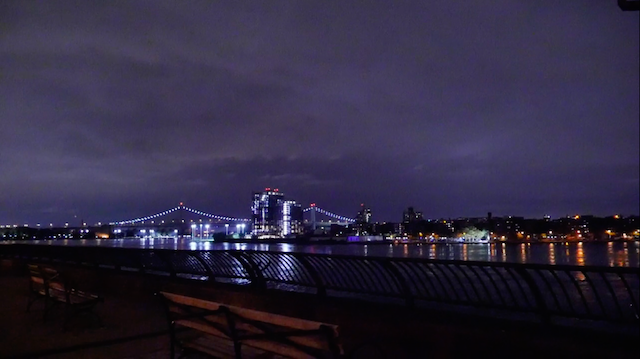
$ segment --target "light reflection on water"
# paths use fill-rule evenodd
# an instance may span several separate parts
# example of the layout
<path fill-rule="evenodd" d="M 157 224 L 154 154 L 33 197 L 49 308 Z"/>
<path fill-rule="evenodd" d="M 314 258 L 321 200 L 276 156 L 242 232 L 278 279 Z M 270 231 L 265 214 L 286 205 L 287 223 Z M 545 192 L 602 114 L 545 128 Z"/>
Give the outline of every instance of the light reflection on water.
<path fill-rule="evenodd" d="M 581 242 L 580 241 L 577 245 L 576 260 L 578 265 L 584 265 L 585 263 L 585 257 L 583 247 L 583 243 Z"/>
<path fill-rule="evenodd" d="M 607 244 L 607 255 L 609 259 L 609 266 L 614 266 L 613 245 L 613 244 L 614 243 L 610 242 L 608 243 Z"/>
<path fill-rule="evenodd" d="M 341 244 L 298 244 L 273 242 L 263 243 L 223 243 L 186 238 L 134 239 L 75 240 L 29 241 L 11 243 L 26 243 L 38 245 L 87 246 L 189 250 L 251 250 L 285 252 L 301 252 L 327 254 L 385 257 L 403 257 L 481 261 L 533 263 L 639 267 L 640 247 L 639 242 L 573 242 L 551 243 L 481 243 L 411 244 L 373 243 L 361 244 L 357 243 Z"/>

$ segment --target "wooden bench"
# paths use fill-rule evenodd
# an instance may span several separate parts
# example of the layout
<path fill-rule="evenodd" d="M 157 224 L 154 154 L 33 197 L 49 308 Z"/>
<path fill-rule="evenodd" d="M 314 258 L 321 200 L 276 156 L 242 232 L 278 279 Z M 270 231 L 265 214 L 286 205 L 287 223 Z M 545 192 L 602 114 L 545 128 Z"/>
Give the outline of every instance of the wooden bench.
<path fill-rule="evenodd" d="M 30 274 L 29 289 L 30 293 L 27 306 L 27 312 L 30 310 L 33 303 L 43 298 L 44 306 L 43 320 L 46 321 L 48 315 L 54 307 L 60 304 L 64 305 L 64 318 L 63 326 L 66 330 L 69 323 L 72 318 L 82 313 L 90 313 L 102 326 L 102 321 L 100 317 L 94 310 L 96 304 L 102 302 L 103 298 L 99 295 L 85 291 L 79 290 L 77 285 L 67 276 L 63 275 L 55 269 L 44 265 L 28 264 Z"/>
<path fill-rule="evenodd" d="M 163 299 L 169 324 L 171 345 L 171 359 L 175 356 L 177 347 L 183 351 L 181 357 L 192 351 L 198 352 L 220 358 L 336 358 L 344 356 L 338 340 L 337 326 L 323 323 L 242 308 L 166 292 L 159 292 L 159 297 Z"/>

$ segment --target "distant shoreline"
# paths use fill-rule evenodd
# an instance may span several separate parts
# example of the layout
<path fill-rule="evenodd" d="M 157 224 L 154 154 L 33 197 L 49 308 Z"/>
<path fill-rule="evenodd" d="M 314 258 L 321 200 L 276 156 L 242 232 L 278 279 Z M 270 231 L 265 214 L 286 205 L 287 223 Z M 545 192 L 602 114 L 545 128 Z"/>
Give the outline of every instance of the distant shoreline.
<path fill-rule="evenodd" d="M 308 238 L 302 239 L 286 238 L 280 239 L 270 239 L 266 240 L 250 239 L 234 239 L 215 242 L 220 243 L 237 243 L 260 244 L 277 243 L 300 244 L 320 244 L 343 245 L 376 245 L 399 244 L 478 244 L 538 244 L 561 243 L 586 243 L 631 242 L 637 242 L 639 239 L 632 239 L 617 238 L 598 240 L 583 240 L 579 241 L 573 240 L 537 240 L 533 241 L 515 240 L 506 240 L 504 241 L 494 240 L 478 242 L 468 241 L 437 241 L 415 240 L 406 240 L 388 239 L 369 241 L 349 241 L 345 239 L 316 239 Z"/>

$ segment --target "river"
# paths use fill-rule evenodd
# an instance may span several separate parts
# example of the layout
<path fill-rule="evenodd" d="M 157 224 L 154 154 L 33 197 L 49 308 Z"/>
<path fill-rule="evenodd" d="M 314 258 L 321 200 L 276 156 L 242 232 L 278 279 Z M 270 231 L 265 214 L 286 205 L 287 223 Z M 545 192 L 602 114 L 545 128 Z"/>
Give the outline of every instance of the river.
<path fill-rule="evenodd" d="M 271 242 L 261 243 L 214 242 L 209 240 L 192 240 L 188 238 L 129 238 L 123 239 L 12 241 L 3 243 L 27 243 L 39 245 L 86 246 L 168 249 L 179 250 L 248 250 L 294 252 L 383 257 L 403 257 L 458 260 L 550 264 L 589 265 L 604 266 L 639 267 L 640 257 L 640 245 L 638 241 L 626 242 L 574 242 L 552 243 L 449 243 L 427 244 L 379 243 L 366 244 L 360 243 L 330 244 L 298 244 Z"/>

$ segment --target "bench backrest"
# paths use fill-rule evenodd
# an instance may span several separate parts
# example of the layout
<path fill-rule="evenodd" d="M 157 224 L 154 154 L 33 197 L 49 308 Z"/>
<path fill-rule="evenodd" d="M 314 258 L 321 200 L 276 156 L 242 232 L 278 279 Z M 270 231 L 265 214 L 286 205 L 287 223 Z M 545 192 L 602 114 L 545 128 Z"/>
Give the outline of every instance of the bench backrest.
<path fill-rule="evenodd" d="M 54 269 L 50 267 L 33 264 L 28 264 L 28 268 L 30 273 L 30 282 L 32 291 L 41 291 L 45 294 L 49 294 L 50 290 L 64 291 L 64 284 L 58 272 Z"/>
<path fill-rule="evenodd" d="M 328 324 L 248 309 L 166 292 L 160 292 L 166 303 L 168 319 L 175 325 L 187 327 L 215 336 L 227 338 L 250 346 L 281 355 L 298 358 L 339 357 L 342 353 L 342 349 L 338 343 L 338 329 L 336 325 Z"/>

